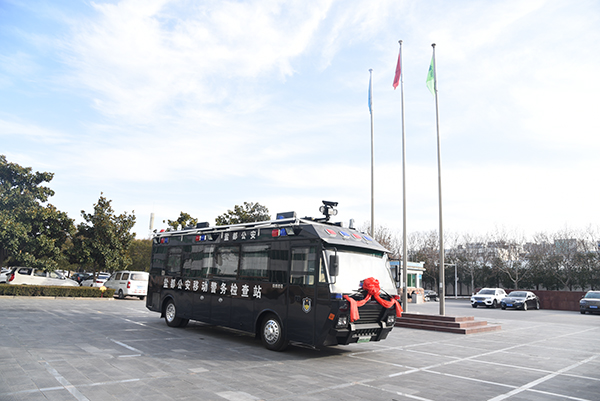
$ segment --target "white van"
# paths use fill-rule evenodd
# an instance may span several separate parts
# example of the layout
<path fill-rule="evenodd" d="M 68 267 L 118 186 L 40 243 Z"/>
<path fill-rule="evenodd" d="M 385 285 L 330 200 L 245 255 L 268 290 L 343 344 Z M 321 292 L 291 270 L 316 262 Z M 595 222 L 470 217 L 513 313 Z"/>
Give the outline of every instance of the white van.
<path fill-rule="evenodd" d="M 144 300 L 147 294 L 149 272 L 133 271 L 118 271 L 113 273 L 109 279 L 103 284 L 107 288 L 115 290 L 115 294 L 119 299 L 123 299 L 126 296 L 135 296 L 142 300 Z"/>

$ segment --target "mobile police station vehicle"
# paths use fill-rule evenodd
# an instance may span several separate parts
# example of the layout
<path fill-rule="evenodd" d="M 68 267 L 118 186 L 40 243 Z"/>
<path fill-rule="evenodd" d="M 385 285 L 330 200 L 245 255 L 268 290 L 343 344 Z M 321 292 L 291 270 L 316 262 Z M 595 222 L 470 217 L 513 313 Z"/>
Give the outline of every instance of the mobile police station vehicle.
<path fill-rule="evenodd" d="M 365 234 L 329 221 L 331 215 L 335 215 L 337 203 L 323 201 L 323 218 L 297 218 L 295 212 L 278 214 L 276 220 L 224 226 L 209 227 L 208 223 L 199 223 L 196 227 L 158 233 L 153 236 L 152 261 L 146 305 L 149 310 L 159 312 L 170 327 L 185 327 L 190 319 L 238 330 L 257 335 L 268 349 L 279 351 L 284 349 L 289 342 L 305 344 L 313 347 L 383 340 L 388 336 L 401 312 L 394 280 L 390 271 L 385 248 Z"/>

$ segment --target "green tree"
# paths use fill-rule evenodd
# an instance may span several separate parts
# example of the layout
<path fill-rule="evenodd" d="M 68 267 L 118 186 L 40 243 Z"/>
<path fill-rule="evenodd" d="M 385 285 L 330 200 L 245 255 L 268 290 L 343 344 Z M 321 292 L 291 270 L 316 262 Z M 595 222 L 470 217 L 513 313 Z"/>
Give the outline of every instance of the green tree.
<path fill-rule="evenodd" d="M 152 239 L 134 239 L 131 243 L 128 250 L 132 263 L 130 269 L 136 271 L 149 271 L 151 263 L 152 243 Z"/>
<path fill-rule="evenodd" d="M 258 203 L 248 202 L 244 202 L 243 206 L 235 205 L 234 210 L 229 210 L 224 214 L 216 218 L 216 225 L 220 226 L 223 225 L 237 224 L 270 220 L 269 210 L 264 206 L 263 206 Z"/>
<path fill-rule="evenodd" d="M 98 202 L 94 206 L 94 213 L 87 213 L 82 209 L 82 216 L 85 221 L 79 224 L 77 233 L 73 240 L 72 260 L 91 269 L 95 272 L 103 271 L 110 272 L 128 268 L 132 262 L 128 251 L 135 234 L 130 232 L 135 223 L 135 216 L 124 213 L 116 216 L 111 206 L 111 202 L 101 195 Z"/>
<path fill-rule="evenodd" d="M 66 213 L 60 211 L 54 206 L 47 203 L 49 198 L 54 195 L 54 191 L 48 187 L 40 184 L 51 181 L 55 174 L 47 172 L 37 172 L 33 173 L 30 167 L 25 168 L 14 163 L 9 163 L 4 155 L 0 155 L 0 267 L 7 261 L 12 264 L 54 270 L 57 266 L 57 262 L 61 257 L 61 248 L 69 236 L 74 230 L 73 220 L 69 219 Z"/>
<path fill-rule="evenodd" d="M 182 229 L 189 226 L 196 226 L 198 219 L 196 218 L 192 218 L 189 214 L 182 211 L 178 219 L 176 220 L 166 220 L 168 221 L 163 220 L 163 223 L 167 223 L 169 227 L 167 231 L 173 230 L 176 231 L 181 227 Z"/>

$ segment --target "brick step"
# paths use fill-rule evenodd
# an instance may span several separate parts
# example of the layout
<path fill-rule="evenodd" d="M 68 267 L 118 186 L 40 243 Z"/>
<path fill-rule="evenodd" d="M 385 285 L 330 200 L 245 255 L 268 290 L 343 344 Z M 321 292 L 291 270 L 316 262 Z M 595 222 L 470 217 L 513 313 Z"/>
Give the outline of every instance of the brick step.
<path fill-rule="evenodd" d="M 474 316 L 452 316 L 430 315 L 426 315 L 417 313 L 413 313 L 403 312 L 402 314 L 402 318 L 413 318 L 440 321 L 463 322 L 470 321 L 474 321 Z"/>
<path fill-rule="evenodd" d="M 435 331 L 448 332 L 462 334 L 471 334 L 496 331 L 501 329 L 501 325 L 488 325 L 486 321 L 475 321 L 473 317 L 459 317 L 403 313 L 401 317 L 397 318 L 395 326 L 400 327 L 417 329 Z"/>

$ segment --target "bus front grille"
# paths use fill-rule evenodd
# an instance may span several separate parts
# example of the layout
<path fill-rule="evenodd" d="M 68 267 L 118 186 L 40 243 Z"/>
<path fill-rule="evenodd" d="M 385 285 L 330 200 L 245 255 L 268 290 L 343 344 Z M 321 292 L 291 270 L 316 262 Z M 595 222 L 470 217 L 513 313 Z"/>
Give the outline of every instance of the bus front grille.
<path fill-rule="evenodd" d="M 359 314 L 360 318 L 354 323 L 358 324 L 379 323 L 382 310 L 382 308 L 379 304 L 373 305 L 369 305 L 367 304 L 360 308 L 359 309 Z"/>

